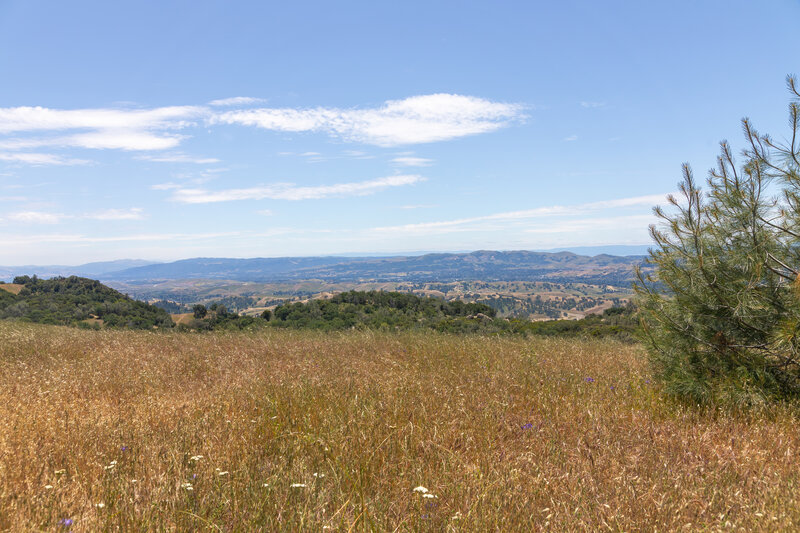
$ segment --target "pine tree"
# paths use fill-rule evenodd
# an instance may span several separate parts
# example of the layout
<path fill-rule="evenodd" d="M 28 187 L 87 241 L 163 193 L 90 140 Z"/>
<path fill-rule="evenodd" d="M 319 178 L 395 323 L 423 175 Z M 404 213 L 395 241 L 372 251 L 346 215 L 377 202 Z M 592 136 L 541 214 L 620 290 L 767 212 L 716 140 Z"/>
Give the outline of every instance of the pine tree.
<path fill-rule="evenodd" d="M 747 144 L 738 165 L 727 142 L 722 142 L 717 167 L 709 172 L 707 192 L 699 188 L 688 165 L 684 165 L 679 198 L 667 197 L 671 207 L 654 209 L 662 223 L 649 229 L 655 244 L 646 263 L 652 268 L 638 269 L 636 288 L 646 340 L 654 370 L 668 393 L 693 402 L 743 406 L 764 405 L 772 401 L 800 395 L 800 210 L 800 96 L 796 79 L 790 76 L 786 81 L 791 94 L 789 141 L 779 142 L 756 131 L 747 118 L 742 121 Z"/>

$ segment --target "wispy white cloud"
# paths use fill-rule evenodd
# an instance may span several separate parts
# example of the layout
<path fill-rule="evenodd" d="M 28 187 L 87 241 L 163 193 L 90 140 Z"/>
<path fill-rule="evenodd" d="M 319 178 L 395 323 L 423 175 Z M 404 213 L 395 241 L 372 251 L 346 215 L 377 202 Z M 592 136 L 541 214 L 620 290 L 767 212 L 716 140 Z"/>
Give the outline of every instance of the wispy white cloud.
<path fill-rule="evenodd" d="M 273 227 L 258 232 L 244 231 L 209 232 L 191 233 L 147 233 L 115 235 L 89 235 L 82 233 L 51 233 L 24 235 L 0 234 L 0 246 L 28 246 L 32 243 L 41 244 L 64 244 L 85 245 L 101 243 L 128 242 L 164 242 L 183 241 L 187 242 L 198 241 L 208 241 L 213 242 L 217 245 L 223 242 L 229 243 L 238 239 L 248 239 L 241 242 L 247 242 L 253 238 L 270 238 L 282 236 L 313 235 L 326 235 L 334 232 L 329 229 L 305 229 L 286 227 Z"/>
<path fill-rule="evenodd" d="M 5 220 L 13 222 L 28 224 L 56 224 L 62 221 L 65 217 L 65 215 L 54 213 L 35 211 L 22 211 L 11 213 L 5 216 Z"/>
<path fill-rule="evenodd" d="M 92 213 L 85 214 L 80 218 L 84 218 L 98 220 L 140 220 L 144 218 L 144 210 L 141 208 L 130 208 L 128 209 L 108 209 Z"/>
<path fill-rule="evenodd" d="M 556 224 L 547 223 L 536 227 L 529 228 L 522 230 L 526 233 L 533 234 L 575 233 L 613 229 L 628 230 L 633 227 L 647 228 L 654 220 L 654 215 L 650 214 L 645 215 L 641 214 L 627 215 L 609 217 L 588 217 L 576 219 L 560 221 Z"/>
<path fill-rule="evenodd" d="M 57 224 L 69 220 L 84 219 L 105 221 L 128 220 L 140 220 L 144 218 L 144 210 L 141 208 L 130 208 L 128 209 L 108 209 L 76 215 L 70 215 L 61 213 L 27 210 L 29 211 L 19 211 L 8 214 L 1 220 L 14 223 L 29 224 Z"/>
<path fill-rule="evenodd" d="M 161 150 L 175 147 L 186 137 L 181 135 L 155 134 L 145 132 L 125 130 L 110 130 L 62 136 L 32 137 L 22 138 L 0 141 L 0 149 L 7 150 L 24 150 L 50 147 L 65 148 L 103 149 L 118 149 L 130 151 Z"/>
<path fill-rule="evenodd" d="M 388 101 L 379 107 L 370 109 L 313 108 L 309 109 L 279 108 L 264 108 L 226 112 L 211 117 L 211 123 L 238 124 L 285 132 L 322 132 L 344 140 L 384 146 L 437 142 L 496 130 L 524 117 L 523 105 L 500 103 L 474 97 L 451 94 L 433 94 Z"/>
<path fill-rule="evenodd" d="M 152 241 L 203 240 L 239 236 L 242 232 L 236 231 L 232 232 L 200 233 L 195 234 L 183 233 L 161 233 L 126 235 L 110 236 L 90 236 L 82 234 L 44 234 L 21 236 L 4 235 L 0 237 L 0 245 L 25 245 L 34 242 L 39 244 L 44 243 L 70 243 L 81 244 L 142 241 L 148 242 Z"/>
<path fill-rule="evenodd" d="M 150 189 L 155 190 L 167 190 L 178 189 L 182 187 L 182 185 L 172 182 L 168 182 L 164 183 L 156 184 L 150 186 Z"/>
<path fill-rule="evenodd" d="M 419 209 L 434 208 L 439 206 L 435 204 L 415 204 L 413 205 L 406 205 L 400 206 L 400 209 L 408 210 Z"/>
<path fill-rule="evenodd" d="M 517 104 L 500 103 L 475 97 L 451 94 L 433 94 L 388 101 L 376 108 L 260 108 L 221 110 L 215 108 L 223 106 L 249 106 L 263 101 L 252 97 L 238 97 L 214 100 L 207 106 L 171 106 L 148 109 L 103 108 L 70 110 L 27 106 L 0 108 L 0 161 L 47 165 L 81 164 L 87 161 L 29 151 L 48 147 L 93 149 L 97 150 L 158 151 L 176 148 L 188 136 L 178 133 L 192 125 L 236 124 L 286 132 L 322 132 L 342 140 L 385 146 L 434 142 L 493 131 L 525 118 L 524 107 Z M 147 156 L 152 161 L 184 163 L 202 163 L 219 162 L 215 159 L 175 154 L 161 157 Z M 318 161 L 321 156 L 306 155 L 310 161 Z M 373 157 L 362 153 L 348 157 Z"/>
<path fill-rule="evenodd" d="M 371 194 L 387 188 L 414 184 L 425 180 L 422 176 L 415 175 L 398 175 L 365 181 L 316 186 L 299 186 L 289 183 L 280 183 L 271 185 L 247 188 L 212 191 L 201 189 L 195 189 L 183 188 L 174 190 L 171 200 L 183 203 L 210 203 L 243 200 L 258 200 L 265 199 L 288 200 L 303 200 L 345 196 L 361 196 Z"/>
<path fill-rule="evenodd" d="M 39 153 L 24 152 L 20 153 L 0 153 L 0 161 L 5 161 L 32 165 L 37 166 L 56 165 L 60 166 L 89 164 L 91 161 L 73 158 L 66 158 L 55 154 Z"/>
<path fill-rule="evenodd" d="M 249 97 L 234 97 L 212 100 L 207 105 L 219 107 L 230 106 L 241 106 L 260 103 L 264 102 L 265 100 L 261 98 Z"/>
<path fill-rule="evenodd" d="M 208 164 L 212 164 L 220 162 L 220 160 L 216 158 L 205 158 L 192 156 L 181 153 L 172 153 L 174 154 L 154 155 L 147 155 L 138 157 L 141 159 L 155 162 L 176 163 Z"/>
<path fill-rule="evenodd" d="M 564 206 L 557 205 L 517 211 L 505 212 L 488 215 L 441 221 L 428 222 L 373 228 L 372 231 L 385 234 L 432 234 L 485 229 L 492 229 L 490 225 L 494 223 L 506 223 L 535 219 L 546 218 L 550 220 L 555 217 L 577 216 L 608 209 L 636 207 L 649 207 L 659 203 L 664 203 L 666 195 L 660 194 L 609 200 Z"/>
<path fill-rule="evenodd" d="M 173 106 L 150 109 L 88 109 L 68 110 L 39 107 L 24 107 L 0 108 L 0 134 L 36 134 L 62 132 L 75 132 L 67 135 L 40 137 L 22 137 L 0 141 L 0 149 L 19 150 L 49 146 L 72 147 L 95 149 L 160 150 L 176 147 L 183 137 L 169 132 L 185 128 L 208 114 L 208 109 L 200 106 Z"/>
<path fill-rule="evenodd" d="M 350 158 L 359 159 L 370 159 L 376 157 L 365 152 L 360 150 L 343 150 L 343 155 Z"/>
<path fill-rule="evenodd" d="M 567 137 L 562 140 L 566 142 L 571 142 L 579 140 L 577 135 L 571 135 Z"/>
<path fill-rule="evenodd" d="M 588 108 L 599 108 L 607 106 L 606 102 L 588 101 L 581 101 L 580 103 L 581 107 Z"/>
<path fill-rule="evenodd" d="M 404 156 L 400 157 L 392 158 L 391 162 L 401 166 L 412 167 L 424 167 L 429 166 L 433 163 L 432 159 L 423 158 L 419 157 Z"/>
<path fill-rule="evenodd" d="M 205 108 L 194 106 L 177 106 L 156 108 L 147 110 L 131 109 L 89 109 L 65 110 L 38 107 L 27 107 L 0 108 L 0 133 L 40 131 L 60 131 L 78 129 L 88 129 L 100 131 L 142 131 L 179 128 L 189 124 L 188 120 L 196 118 L 205 114 Z"/>

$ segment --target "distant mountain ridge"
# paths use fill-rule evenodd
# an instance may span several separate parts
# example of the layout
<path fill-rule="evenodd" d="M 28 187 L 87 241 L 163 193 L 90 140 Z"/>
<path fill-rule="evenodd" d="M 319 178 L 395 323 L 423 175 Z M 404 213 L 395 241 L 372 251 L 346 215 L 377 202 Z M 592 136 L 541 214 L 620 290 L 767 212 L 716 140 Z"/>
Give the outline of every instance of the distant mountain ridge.
<path fill-rule="evenodd" d="M 204 279 L 262 282 L 276 282 L 310 280 L 321 280 L 333 282 L 379 281 L 450 282 L 466 280 L 495 281 L 536 281 L 575 282 L 616 285 L 628 285 L 633 277 L 633 267 L 641 263 L 644 256 L 582 255 L 567 251 L 551 252 L 482 250 L 462 253 L 430 253 L 422 255 L 353 257 L 349 256 L 260 258 L 195 258 L 163 263 L 140 260 L 124 260 L 90 263 L 77 266 L 34 266 L 0 267 L 0 279 L 8 281 L 19 275 L 36 275 L 42 278 L 75 275 L 108 281 L 143 282 L 158 280 Z"/>
<path fill-rule="evenodd" d="M 601 254 L 593 257 L 577 255 L 571 252 L 491 251 L 478 251 L 469 253 L 435 253 L 418 256 L 372 257 L 298 257 L 238 259 L 220 258 L 198 258 L 136 267 L 103 274 L 100 279 L 108 281 L 141 281 L 191 279 L 212 279 L 261 282 L 295 281 L 312 279 L 336 282 L 362 281 L 366 280 L 389 281 L 448 282 L 464 280 L 503 281 L 528 280 L 532 281 L 577 282 L 616 285 L 627 284 L 632 280 L 634 266 L 642 262 L 642 256 L 621 257 Z"/>
<path fill-rule="evenodd" d="M 84 277 L 95 278 L 111 272 L 156 264 L 158 262 L 136 259 L 124 259 L 104 262 L 93 262 L 75 266 L 59 265 L 28 265 L 8 267 L 0 265 L 0 280 L 11 281 L 15 276 L 36 275 L 41 278 L 48 278 L 56 276 L 70 276 L 74 275 Z"/>

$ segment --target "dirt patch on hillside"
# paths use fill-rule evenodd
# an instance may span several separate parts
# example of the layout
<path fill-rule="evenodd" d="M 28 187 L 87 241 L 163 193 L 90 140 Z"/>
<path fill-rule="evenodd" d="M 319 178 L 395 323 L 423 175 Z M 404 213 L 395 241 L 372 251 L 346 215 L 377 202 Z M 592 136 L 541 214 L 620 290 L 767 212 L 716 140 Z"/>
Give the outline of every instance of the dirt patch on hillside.
<path fill-rule="evenodd" d="M 0 290 L 5 290 L 12 293 L 16 295 L 17 294 L 21 291 L 24 286 L 25 285 L 19 284 L 10 284 L 6 283 L 4 284 L 0 284 Z"/>

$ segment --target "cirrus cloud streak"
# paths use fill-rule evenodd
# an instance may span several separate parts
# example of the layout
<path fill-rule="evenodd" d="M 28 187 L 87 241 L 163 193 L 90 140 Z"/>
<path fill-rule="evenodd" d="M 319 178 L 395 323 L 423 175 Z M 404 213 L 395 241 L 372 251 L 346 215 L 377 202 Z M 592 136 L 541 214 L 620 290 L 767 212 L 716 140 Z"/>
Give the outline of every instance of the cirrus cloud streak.
<path fill-rule="evenodd" d="M 247 188 L 231 189 L 215 191 L 200 189 L 181 188 L 174 190 L 171 199 L 176 202 L 194 204 L 247 200 L 261 200 L 266 199 L 291 201 L 347 196 L 362 196 L 371 194 L 388 188 L 415 184 L 424 181 L 423 177 L 416 175 L 398 175 L 364 181 L 315 186 L 299 186 L 289 183 L 283 183 Z"/>

